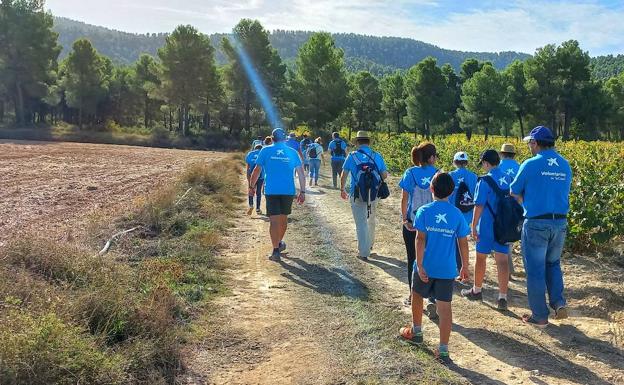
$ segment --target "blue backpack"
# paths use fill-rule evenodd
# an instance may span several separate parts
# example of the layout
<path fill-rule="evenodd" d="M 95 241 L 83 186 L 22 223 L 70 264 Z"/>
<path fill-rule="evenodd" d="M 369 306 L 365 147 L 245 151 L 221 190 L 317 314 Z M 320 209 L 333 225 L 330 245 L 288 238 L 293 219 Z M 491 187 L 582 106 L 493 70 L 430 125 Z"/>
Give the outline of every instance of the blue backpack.
<path fill-rule="evenodd" d="M 523 211 L 522 207 L 515 198 L 511 196 L 510 191 L 501 189 L 494 179 L 488 175 L 478 178 L 485 181 L 498 198 L 496 214 L 488 203 L 485 204 L 494 218 L 493 227 L 495 240 L 501 244 L 506 244 L 516 242 L 521 239 L 522 227 L 524 219 Z"/>
<path fill-rule="evenodd" d="M 359 150 L 351 154 L 353 157 L 356 164 L 356 171 L 353 183 L 355 184 L 354 193 L 354 198 L 358 198 L 367 203 L 368 205 L 368 215 L 370 215 L 371 209 L 371 203 L 378 198 L 383 199 L 387 198 L 389 195 L 389 190 L 387 185 L 383 179 L 374 158 L 362 150 Z M 366 156 L 366 161 L 361 161 L 354 153 L 360 153 Z"/>

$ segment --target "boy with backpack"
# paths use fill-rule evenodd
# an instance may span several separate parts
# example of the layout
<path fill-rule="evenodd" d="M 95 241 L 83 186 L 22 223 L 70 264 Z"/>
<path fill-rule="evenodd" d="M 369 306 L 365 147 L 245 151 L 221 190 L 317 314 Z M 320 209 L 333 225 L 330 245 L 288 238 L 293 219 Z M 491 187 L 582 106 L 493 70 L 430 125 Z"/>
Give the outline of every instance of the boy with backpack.
<path fill-rule="evenodd" d="M 333 187 L 337 189 L 337 178 L 341 175 L 343 167 L 346 157 L 347 143 L 341 139 L 338 132 L 332 132 L 332 140 L 327 147 L 331 154 L 331 163 L 332 173 Z"/>
<path fill-rule="evenodd" d="M 363 260 L 367 260 L 373 247 L 375 235 L 376 215 L 376 207 L 379 199 L 386 199 L 389 194 L 388 187 L 384 181 L 388 175 L 387 168 L 384 160 L 380 154 L 374 151 L 369 147 L 371 139 L 370 134 L 365 131 L 359 131 L 355 139 L 358 149 L 350 153 L 345 161 L 340 183 L 341 198 L 350 201 L 356 228 L 359 256 Z M 348 195 L 345 189 L 346 181 L 350 175 L 350 188 Z"/>
<path fill-rule="evenodd" d="M 440 340 L 438 348 L 435 352 L 436 357 L 444 363 L 450 363 L 450 359 L 448 347 L 452 324 L 452 310 L 451 305 L 454 283 L 457 276 L 464 281 L 469 279 L 468 256 L 468 237 L 470 230 L 460 210 L 447 200 L 454 190 L 454 183 L 452 177 L 446 173 L 438 173 L 433 178 L 431 185 L 431 190 L 434 196 L 434 201 L 423 206 L 416 212 L 414 226 L 417 231 L 416 244 L 416 252 L 417 256 L 412 281 L 412 324 L 400 329 L 400 336 L 409 342 L 418 344 L 423 342 L 422 323 L 424 298 L 435 298 L 437 306 L 436 310 L 439 317 Z M 459 273 L 455 258 L 458 245 L 462 256 L 463 265 Z"/>
<path fill-rule="evenodd" d="M 249 152 L 246 157 L 247 171 L 247 179 L 249 184 L 249 182 L 253 171 L 256 166 L 258 155 L 263 148 L 262 144 L 257 144 L 252 151 Z M 256 212 L 259 216 L 261 213 L 261 205 L 262 189 L 264 182 L 264 174 L 261 174 L 256 183 L 256 189 L 255 193 L 256 201 Z M 246 215 L 251 215 L 253 211 L 254 205 L 254 195 L 251 195 L 248 197 L 249 201 L 249 207 Z"/>
<path fill-rule="evenodd" d="M 310 185 L 318 186 L 318 181 L 320 174 L 320 169 L 322 160 L 324 163 L 323 149 L 321 141 L 322 140 L 319 136 L 315 141 L 307 146 L 306 157 L 309 163 L 310 177 Z"/>
<path fill-rule="evenodd" d="M 513 182 L 521 165 L 515 160 L 516 152 L 514 144 L 503 144 L 499 153 L 501 160 L 499 168 L 503 171 L 503 173 L 509 176 Z M 510 276 L 515 273 L 514 265 L 513 264 L 512 251 L 513 247 L 510 247 L 510 251 L 508 255 L 509 266 Z"/>
<path fill-rule="evenodd" d="M 509 243 L 518 240 L 520 235 L 519 228 L 522 221 L 522 209 L 510 194 L 510 185 L 513 180 L 499 169 L 500 159 L 498 153 L 494 150 L 486 150 L 481 156 L 479 163 L 488 174 L 479 178 L 475 192 L 475 207 L 472 222 L 472 235 L 476 242 L 476 255 L 474 284 L 472 288 L 462 290 L 461 295 L 471 300 L 482 300 L 482 286 L 485 276 L 487 255 L 494 252 L 498 275 L 499 292 L 497 304 L 498 309 L 502 311 L 507 310 L 508 304 L 507 296 L 509 279 L 509 268 L 508 263 Z"/>
<path fill-rule="evenodd" d="M 309 171 L 310 164 L 309 160 L 310 160 L 307 154 L 308 147 L 311 143 L 312 145 L 312 140 L 309 138 L 307 133 L 303 133 L 303 138 L 300 143 L 300 150 L 303 155 L 304 167 L 304 171 Z"/>
<path fill-rule="evenodd" d="M 448 201 L 455 205 L 462 213 L 469 227 L 472 222 L 474 207 L 474 195 L 478 178 L 476 174 L 467 169 L 469 159 L 467 153 L 463 152 L 457 152 L 453 157 L 453 165 L 457 168 L 449 173 L 453 179 L 455 186 L 454 190 Z M 462 263 L 458 249 L 457 256 L 457 264 L 461 269 Z"/>

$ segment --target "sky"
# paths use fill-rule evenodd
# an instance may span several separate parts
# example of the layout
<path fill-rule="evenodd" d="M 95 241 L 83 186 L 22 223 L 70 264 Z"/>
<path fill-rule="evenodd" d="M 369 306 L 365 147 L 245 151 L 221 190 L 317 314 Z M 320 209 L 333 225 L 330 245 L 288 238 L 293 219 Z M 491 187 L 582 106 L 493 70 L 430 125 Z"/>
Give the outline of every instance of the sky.
<path fill-rule="evenodd" d="M 624 0 L 590 0 L 568 1 L 542 0 L 392 0 L 215 0 L 46 0 L 46 7 L 55 15 L 123 31 L 138 33 L 153 32 L 170 32 L 179 24 L 192 24 L 204 33 L 229 32 L 241 18 L 258 19 L 269 30 L 281 29 L 338 32 L 350 32 L 369 35 L 409 37 L 445 48 L 466 51 L 515 51 L 533 53 L 535 49 L 549 43 L 558 43 L 575 38 L 592 56 L 624 53 Z"/>

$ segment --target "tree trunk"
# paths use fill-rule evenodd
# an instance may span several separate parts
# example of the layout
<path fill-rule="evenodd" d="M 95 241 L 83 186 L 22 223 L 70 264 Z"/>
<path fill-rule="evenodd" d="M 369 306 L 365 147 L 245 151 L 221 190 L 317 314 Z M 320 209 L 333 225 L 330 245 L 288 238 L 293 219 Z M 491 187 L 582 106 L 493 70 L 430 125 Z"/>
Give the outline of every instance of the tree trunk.
<path fill-rule="evenodd" d="M 572 114 L 570 110 L 569 106 L 565 106 L 564 117 L 563 138 L 563 140 L 568 140 L 569 138 L 569 134 L 571 123 L 571 116 Z"/>
<path fill-rule="evenodd" d="M 146 128 L 149 127 L 150 124 L 149 119 L 149 98 L 146 91 L 145 95 L 144 104 L 144 124 Z"/>
<path fill-rule="evenodd" d="M 484 132 L 485 134 L 485 138 L 486 142 L 488 140 L 489 132 L 489 124 L 490 118 L 488 117 L 485 122 Z"/>
<path fill-rule="evenodd" d="M 397 123 L 397 133 L 401 134 L 401 119 L 400 112 L 397 111 L 396 113 Z"/>
<path fill-rule="evenodd" d="M 80 103 L 81 106 L 79 108 L 79 129 L 82 130 L 83 126 L 83 112 L 82 103 Z"/>
<path fill-rule="evenodd" d="M 18 126 L 23 126 L 25 118 L 24 113 L 24 99 L 22 87 L 19 79 L 16 83 L 16 96 L 17 98 L 15 102 L 15 121 Z"/>
<path fill-rule="evenodd" d="M 1 124 L 4 120 L 5 114 L 5 101 L 2 99 L 0 99 L 0 122 Z"/>
<path fill-rule="evenodd" d="M 517 115 L 520 127 L 521 135 L 521 139 L 524 138 L 525 134 L 524 135 L 523 117 L 521 113 L 517 113 Z"/>

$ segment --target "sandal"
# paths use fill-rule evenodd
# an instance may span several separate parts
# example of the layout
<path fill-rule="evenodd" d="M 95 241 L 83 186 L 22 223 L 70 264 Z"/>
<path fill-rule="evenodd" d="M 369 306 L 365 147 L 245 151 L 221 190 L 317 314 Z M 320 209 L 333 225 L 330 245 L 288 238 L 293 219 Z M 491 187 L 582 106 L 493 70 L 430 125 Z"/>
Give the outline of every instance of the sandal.
<path fill-rule="evenodd" d="M 416 333 L 413 332 L 413 329 L 411 325 L 403 327 L 400 330 L 400 337 L 410 343 L 415 344 L 422 344 L 423 342 L 423 334 L 422 332 Z"/>
<path fill-rule="evenodd" d="M 548 327 L 548 321 L 538 321 L 534 319 L 532 315 L 526 314 L 522 316 L 522 321 L 523 323 L 531 325 L 541 329 L 544 329 L 547 325 Z"/>

